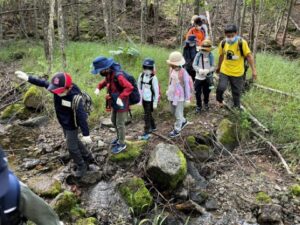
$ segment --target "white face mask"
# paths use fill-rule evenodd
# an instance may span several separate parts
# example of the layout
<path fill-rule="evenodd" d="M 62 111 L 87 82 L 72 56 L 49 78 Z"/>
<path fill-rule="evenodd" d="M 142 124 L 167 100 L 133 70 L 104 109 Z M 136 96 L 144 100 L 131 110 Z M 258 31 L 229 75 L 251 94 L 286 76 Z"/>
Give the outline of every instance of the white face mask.
<path fill-rule="evenodd" d="M 226 37 L 226 42 L 230 44 L 233 44 L 236 40 L 236 36 L 231 38 Z"/>
<path fill-rule="evenodd" d="M 189 43 L 190 48 L 191 47 L 194 47 L 195 45 L 195 43 Z"/>
<path fill-rule="evenodd" d="M 151 75 L 153 73 L 152 70 L 144 70 L 144 73 L 148 75 Z"/>

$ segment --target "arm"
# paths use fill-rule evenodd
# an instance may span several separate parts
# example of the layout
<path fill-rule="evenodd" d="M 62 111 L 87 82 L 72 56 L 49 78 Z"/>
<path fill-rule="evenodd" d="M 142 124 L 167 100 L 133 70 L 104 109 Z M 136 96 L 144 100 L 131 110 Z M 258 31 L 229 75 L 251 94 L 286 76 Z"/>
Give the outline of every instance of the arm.
<path fill-rule="evenodd" d="M 191 95 L 190 85 L 189 82 L 190 84 L 190 79 L 189 75 L 185 69 L 184 72 L 184 78 L 183 76 L 184 82 L 185 101 L 190 101 Z"/>
<path fill-rule="evenodd" d="M 200 53 L 197 53 L 195 58 L 193 62 L 193 67 L 196 72 L 198 72 L 200 68 L 198 64 L 199 62 Z"/>
<path fill-rule="evenodd" d="M 49 82 L 48 81 L 44 79 L 41 79 L 31 76 L 28 77 L 28 82 L 37 86 L 46 88 L 47 89 L 49 85 Z"/>
<path fill-rule="evenodd" d="M 84 109 L 83 104 L 81 99 L 78 106 L 78 108 L 76 110 L 76 118 L 73 118 L 77 120 L 77 123 L 80 128 L 82 132 L 83 136 L 89 136 L 89 129 L 87 121 L 88 116 L 87 115 L 87 114 Z"/>
<path fill-rule="evenodd" d="M 20 188 L 21 192 L 20 197 L 20 212 L 29 220 L 33 222 L 38 225 L 59 225 L 61 224 L 57 215 L 51 207 L 42 199 L 31 191 L 26 185 L 21 182 L 20 183 Z"/>
<path fill-rule="evenodd" d="M 153 98 L 155 103 L 157 104 L 159 99 L 159 87 L 158 80 L 156 76 L 154 76 L 152 80 L 152 85 L 154 93 L 154 98 Z"/>
<path fill-rule="evenodd" d="M 123 90 L 120 94 L 119 97 L 122 99 L 128 97 L 130 95 L 134 88 L 132 85 L 124 76 L 120 75 L 117 78 L 119 83 L 122 88 L 123 86 Z"/>
<path fill-rule="evenodd" d="M 210 73 L 215 71 L 215 67 L 214 62 L 215 64 L 214 60 L 214 57 L 212 53 L 211 52 L 209 56 L 210 58 L 210 66 L 211 66 L 209 70 Z"/>
<path fill-rule="evenodd" d="M 216 71 L 218 73 L 220 73 L 220 69 L 223 61 L 224 59 L 224 55 L 223 54 L 219 56 L 219 60 L 218 65 Z"/>
<path fill-rule="evenodd" d="M 257 73 L 255 65 L 254 59 L 251 53 L 249 53 L 246 58 L 251 68 L 252 72 L 252 77 L 255 81 L 257 78 Z"/>
<path fill-rule="evenodd" d="M 137 83 L 138 87 L 139 90 L 142 91 L 142 87 L 141 82 L 142 82 L 141 78 L 142 76 L 142 72 L 139 76 Z"/>
<path fill-rule="evenodd" d="M 98 89 L 100 90 L 104 88 L 105 86 L 106 88 L 107 83 L 106 79 L 102 80 L 97 86 Z"/>

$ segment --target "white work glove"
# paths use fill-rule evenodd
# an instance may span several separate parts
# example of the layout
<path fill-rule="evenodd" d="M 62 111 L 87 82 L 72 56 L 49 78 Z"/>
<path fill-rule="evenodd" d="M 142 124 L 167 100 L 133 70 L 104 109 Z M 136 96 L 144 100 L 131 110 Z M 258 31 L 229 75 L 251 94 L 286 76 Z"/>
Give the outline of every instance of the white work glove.
<path fill-rule="evenodd" d="M 157 102 L 153 102 L 153 109 L 157 109 L 158 103 Z"/>
<path fill-rule="evenodd" d="M 204 69 L 199 69 L 198 72 L 200 75 L 204 75 Z"/>
<path fill-rule="evenodd" d="M 116 103 L 118 106 L 123 107 L 124 107 L 123 101 L 118 97 Z"/>
<path fill-rule="evenodd" d="M 191 103 L 190 100 L 186 100 L 184 103 L 186 107 L 187 106 Z"/>
<path fill-rule="evenodd" d="M 60 225 L 64 225 L 65 224 L 61 221 L 60 220 Z"/>
<path fill-rule="evenodd" d="M 210 72 L 209 69 L 204 69 L 203 72 L 204 75 L 206 75 Z"/>
<path fill-rule="evenodd" d="M 24 80 L 24 81 L 28 81 L 29 78 L 27 74 L 21 71 L 15 71 L 15 76 L 16 74 L 18 78 Z"/>
<path fill-rule="evenodd" d="M 82 138 L 82 142 L 86 144 L 91 144 L 92 142 L 92 140 L 90 136 L 83 136 Z"/>
<path fill-rule="evenodd" d="M 100 91 L 97 87 L 94 92 L 96 94 L 94 95 L 99 95 Z"/>

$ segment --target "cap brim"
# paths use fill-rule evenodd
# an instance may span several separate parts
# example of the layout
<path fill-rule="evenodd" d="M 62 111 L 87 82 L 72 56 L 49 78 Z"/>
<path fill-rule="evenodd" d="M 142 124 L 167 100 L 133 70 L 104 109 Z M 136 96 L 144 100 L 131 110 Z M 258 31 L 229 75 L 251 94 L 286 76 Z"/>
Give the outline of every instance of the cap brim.
<path fill-rule="evenodd" d="M 95 69 L 90 72 L 94 75 L 95 75 L 99 74 L 100 70 L 101 69 Z"/>
<path fill-rule="evenodd" d="M 8 168 L 4 169 L 0 174 L 0 181 L 1 185 L 0 190 L 0 198 L 6 194 L 9 188 L 9 172 Z"/>
<path fill-rule="evenodd" d="M 60 94 L 64 92 L 65 90 L 65 88 L 63 87 L 59 87 L 55 85 L 52 84 L 51 83 L 47 89 L 49 91 L 55 94 Z"/>

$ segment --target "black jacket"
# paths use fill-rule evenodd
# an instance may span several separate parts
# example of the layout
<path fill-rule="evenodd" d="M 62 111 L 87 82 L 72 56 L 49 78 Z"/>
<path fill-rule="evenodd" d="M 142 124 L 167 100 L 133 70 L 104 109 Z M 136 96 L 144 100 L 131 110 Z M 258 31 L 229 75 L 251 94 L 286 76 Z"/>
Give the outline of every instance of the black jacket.
<path fill-rule="evenodd" d="M 190 47 L 188 43 L 185 43 L 185 45 L 183 51 L 183 56 L 186 62 L 184 66 L 187 70 L 191 70 L 194 68 L 192 67 L 194 59 L 197 53 L 196 46 L 196 45 L 192 47 Z"/>
<path fill-rule="evenodd" d="M 73 85 L 71 89 L 67 94 L 66 96 L 61 97 L 55 94 L 54 95 L 54 104 L 57 118 L 61 126 L 66 130 L 73 130 L 77 129 L 77 128 L 74 121 L 74 112 L 72 108 L 72 103 L 74 96 L 80 94 L 81 92 L 77 85 L 75 84 L 71 84 Z M 87 120 L 88 115 L 87 114 L 84 109 L 83 104 L 81 101 L 76 111 L 76 120 L 78 125 L 81 129 L 83 136 L 89 136 L 89 130 Z M 49 85 L 49 83 L 47 80 L 35 78 L 36 77 L 29 76 L 29 82 L 37 86 L 43 87 L 47 89 Z"/>

